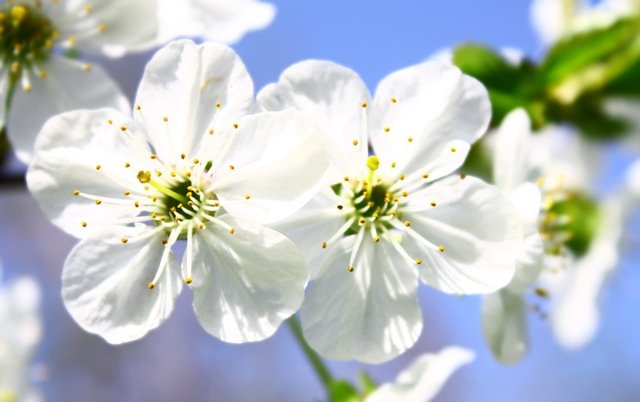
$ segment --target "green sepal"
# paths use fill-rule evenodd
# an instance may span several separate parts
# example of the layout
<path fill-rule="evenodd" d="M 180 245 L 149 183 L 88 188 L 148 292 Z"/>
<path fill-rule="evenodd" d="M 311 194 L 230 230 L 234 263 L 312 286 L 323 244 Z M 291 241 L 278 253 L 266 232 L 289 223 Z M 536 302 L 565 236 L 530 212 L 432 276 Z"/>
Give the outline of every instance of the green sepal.
<path fill-rule="evenodd" d="M 366 396 L 373 392 L 378 388 L 378 385 L 373 378 L 366 372 L 363 371 L 358 374 L 358 379 L 362 390 L 362 394 Z"/>
<path fill-rule="evenodd" d="M 329 395 L 330 399 L 329 402 L 363 402 L 364 400 L 359 394 L 353 385 L 346 381 L 342 380 L 333 380 L 329 385 Z"/>

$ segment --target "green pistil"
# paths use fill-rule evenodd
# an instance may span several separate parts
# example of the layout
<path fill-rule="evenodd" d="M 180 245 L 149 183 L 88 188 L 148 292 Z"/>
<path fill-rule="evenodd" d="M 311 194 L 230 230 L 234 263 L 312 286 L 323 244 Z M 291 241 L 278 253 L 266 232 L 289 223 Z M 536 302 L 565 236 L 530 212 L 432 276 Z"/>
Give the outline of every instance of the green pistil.
<path fill-rule="evenodd" d="M 164 186 L 152 179 L 149 182 L 152 186 L 162 193 L 169 197 L 173 200 L 177 201 L 176 206 L 180 203 L 184 204 L 185 206 L 191 201 L 187 197 L 175 191 Z M 191 186 L 191 181 L 184 182 L 177 186 L 182 190 L 182 187 L 186 188 Z"/>
<path fill-rule="evenodd" d="M 567 237 L 561 242 L 552 243 L 547 248 L 547 252 L 551 254 L 559 254 L 562 247 L 566 247 L 578 257 L 585 255 L 588 251 L 601 226 L 602 217 L 598 203 L 592 198 L 584 194 L 570 193 L 561 200 L 553 203 L 547 211 L 542 221 L 541 228 L 541 232 L 551 239 L 557 234 L 560 238 Z"/>
<path fill-rule="evenodd" d="M 371 195 L 374 180 L 375 172 L 378 169 L 379 165 L 379 159 L 374 155 L 368 157 L 367 164 L 368 169 L 369 167 L 369 173 L 367 181 L 367 192 Z"/>

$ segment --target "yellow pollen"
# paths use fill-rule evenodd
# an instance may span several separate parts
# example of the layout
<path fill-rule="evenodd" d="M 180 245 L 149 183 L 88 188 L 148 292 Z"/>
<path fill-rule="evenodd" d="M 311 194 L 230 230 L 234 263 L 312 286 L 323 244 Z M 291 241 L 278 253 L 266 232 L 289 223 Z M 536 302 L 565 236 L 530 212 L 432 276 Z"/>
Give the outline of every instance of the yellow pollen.
<path fill-rule="evenodd" d="M 136 105 L 136 107 L 135 107 L 137 111 L 140 111 L 141 110 L 141 106 L 140 105 Z"/>
<path fill-rule="evenodd" d="M 549 293 L 546 289 L 542 288 L 536 288 L 535 290 L 535 294 L 540 297 L 547 298 L 549 297 Z"/>
<path fill-rule="evenodd" d="M 124 237 L 122 239 L 121 237 L 121 242 L 124 244 L 128 243 L 128 238 Z"/>
<path fill-rule="evenodd" d="M 229 169 L 232 170 L 236 169 L 235 168 L 234 165 L 229 165 Z"/>
<path fill-rule="evenodd" d="M 180 155 L 181 159 L 184 159 L 182 160 L 186 159 L 186 154 L 183 153 Z"/>
<path fill-rule="evenodd" d="M 374 240 L 374 242 L 378 243 L 380 241 L 380 237 L 379 236 L 375 236 L 373 240 Z"/>
<path fill-rule="evenodd" d="M 369 105 L 365 102 L 363 102 L 362 104 L 361 102 L 361 107 L 364 108 L 365 108 Z"/>
<path fill-rule="evenodd" d="M 413 138 L 412 137 L 408 137 L 407 140 L 410 144 L 413 140 Z"/>
<path fill-rule="evenodd" d="M 27 12 L 27 8 L 21 5 L 17 5 L 12 7 L 10 11 L 12 20 L 17 23 L 21 22 L 26 18 Z"/>
<path fill-rule="evenodd" d="M 113 124 L 113 120 L 109 119 L 108 121 L 107 119 L 107 123 L 111 125 Z"/>
<path fill-rule="evenodd" d="M 129 196 L 131 193 L 129 191 L 125 191 L 122 193 L 126 196 Z"/>
<path fill-rule="evenodd" d="M 221 108 L 221 104 L 220 102 L 216 102 L 215 106 L 218 110 L 219 109 Z"/>
<path fill-rule="evenodd" d="M 343 205 L 337 205 L 337 207 L 340 211 L 341 210 L 343 209 Z"/>
<path fill-rule="evenodd" d="M 440 252 L 444 252 L 445 251 L 445 247 L 444 245 L 440 245 L 438 248 L 438 249 Z"/>
<path fill-rule="evenodd" d="M 359 221 L 360 224 L 364 224 L 366 222 L 365 218 L 360 218 Z"/>
<path fill-rule="evenodd" d="M 409 195 L 409 193 L 405 191 L 402 193 L 403 198 L 404 197 L 408 197 Z"/>
<path fill-rule="evenodd" d="M 173 171 L 171 171 L 170 174 L 171 177 L 176 177 L 177 175 L 177 173 Z"/>
<path fill-rule="evenodd" d="M 87 227 L 87 223 L 86 221 L 82 221 L 81 224 L 82 227 Z"/>
<path fill-rule="evenodd" d="M 390 127 L 384 127 L 384 132 L 388 133 L 390 131 Z"/>
<path fill-rule="evenodd" d="M 163 174 L 161 173 L 163 172 L 157 171 L 155 172 L 157 177 L 159 177 Z"/>
<path fill-rule="evenodd" d="M 42 78 L 46 78 L 48 75 L 48 71 L 46 70 L 41 70 L 39 73 L 39 77 Z"/>
<path fill-rule="evenodd" d="M 149 290 L 153 290 L 155 288 L 155 284 L 153 282 L 149 282 L 148 285 L 147 284 Z"/>
<path fill-rule="evenodd" d="M 326 242 L 322 242 L 322 248 L 325 249 L 327 248 L 327 243 Z"/>
<path fill-rule="evenodd" d="M 419 258 L 416 258 L 415 262 L 418 266 L 419 265 L 422 263 L 422 260 Z"/>
<path fill-rule="evenodd" d="M 108 26 L 104 23 L 99 23 L 97 27 L 98 32 L 103 33 L 106 31 L 107 27 Z"/>
<path fill-rule="evenodd" d="M 246 200 L 249 200 L 251 198 L 250 194 L 246 194 L 245 197 Z"/>
<path fill-rule="evenodd" d="M 150 159 L 154 160 L 157 159 L 157 155 L 155 154 L 151 154 L 150 157 Z"/>
<path fill-rule="evenodd" d="M 453 147 L 449 150 L 454 153 L 457 151 L 457 148 Z"/>
<path fill-rule="evenodd" d="M 349 265 L 347 269 L 348 269 L 349 272 L 353 272 L 354 271 L 354 267 L 351 265 Z"/>
<path fill-rule="evenodd" d="M 186 277 L 184 280 L 184 282 L 188 285 L 192 283 L 193 281 L 191 277 Z"/>
<path fill-rule="evenodd" d="M 229 229 L 229 233 L 233 235 L 235 233 L 235 229 L 236 228 L 232 227 Z"/>
<path fill-rule="evenodd" d="M 353 145 L 356 146 L 357 146 L 359 142 L 358 141 L 357 139 L 354 139 L 352 142 Z"/>
<path fill-rule="evenodd" d="M 151 180 L 151 173 L 148 171 L 139 171 L 137 175 L 137 179 L 141 182 L 139 183 L 149 183 Z"/>
<path fill-rule="evenodd" d="M 422 178 L 424 179 L 428 179 L 429 178 L 429 174 L 425 173 L 426 174 L 422 174 Z"/>
<path fill-rule="evenodd" d="M 429 204 L 433 207 L 436 207 L 437 205 L 438 204 L 434 201 L 433 201 Z"/>
<path fill-rule="evenodd" d="M 125 168 L 129 168 L 131 166 L 129 162 L 125 162 L 124 166 Z"/>
<path fill-rule="evenodd" d="M 98 170 L 102 169 L 101 168 L 101 165 L 96 165 L 95 169 Z"/>
<path fill-rule="evenodd" d="M 74 196 L 79 196 L 80 192 L 79 190 L 74 190 L 73 193 Z"/>
<path fill-rule="evenodd" d="M 391 102 L 395 104 L 396 102 L 397 104 L 397 99 L 394 97 L 392 97 L 391 100 Z"/>
<path fill-rule="evenodd" d="M 466 174 L 464 173 L 460 173 L 459 178 L 460 176 L 460 179 L 464 180 L 466 178 Z"/>
<path fill-rule="evenodd" d="M 166 116 L 164 116 L 163 119 L 164 122 L 168 122 L 169 118 Z"/>
<path fill-rule="evenodd" d="M 410 220 L 409 222 L 408 220 L 404 222 L 404 224 L 406 227 L 410 227 L 411 225 Z"/>
<path fill-rule="evenodd" d="M 84 6 L 84 11 L 88 14 L 92 12 L 93 11 L 93 7 L 89 4 L 88 4 Z"/>
<path fill-rule="evenodd" d="M 99 205 L 103 202 L 100 200 L 95 200 L 95 204 L 98 205 Z"/>
<path fill-rule="evenodd" d="M 239 127 L 237 123 L 234 123 L 233 126 L 234 129 L 237 129 Z"/>
<path fill-rule="evenodd" d="M 347 182 L 349 181 L 349 178 L 350 177 L 346 176 L 342 179 Z"/>
<path fill-rule="evenodd" d="M 158 213 L 155 212 L 151 213 L 151 215 L 152 219 L 156 219 L 157 218 L 157 214 Z"/>
<path fill-rule="evenodd" d="M 157 197 L 156 196 L 152 196 L 151 198 L 152 202 L 156 202 L 157 201 Z"/>
<path fill-rule="evenodd" d="M 200 161 L 198 160 L 200 159 L 195 158 L 193 159 L 193 163 L 197 165 L 197 163 L 198 165 Z"/>
<path fill-rule="evenodd" d="M 123 125 L 124 126 L 120 126 L 120 130 L 123 132 L 127 131 L 128 129 L 128 127 Z"/>
<path fill-rule="evenodd" d="M 136 199 L 136 201 L 134 201 L 134 205 L 137 209 L 140 205 L 139 203 Z"/>
<path fill-rule="evenodd" d="M 399 178 L 401 181 L 405 179 L 405 177 L 402 173 L 399 177 Z"/>
<path fill-rule="evenodd" d="M 213 135 L 214 134 L 214 130 L 212 129 L 209 130 L 209 135 Z"/>
<path fill-rule="evenodd" d="M 391 165 L 392 168 L 395 168 L 396 166 L 396 162 L 392 162 Z"/>

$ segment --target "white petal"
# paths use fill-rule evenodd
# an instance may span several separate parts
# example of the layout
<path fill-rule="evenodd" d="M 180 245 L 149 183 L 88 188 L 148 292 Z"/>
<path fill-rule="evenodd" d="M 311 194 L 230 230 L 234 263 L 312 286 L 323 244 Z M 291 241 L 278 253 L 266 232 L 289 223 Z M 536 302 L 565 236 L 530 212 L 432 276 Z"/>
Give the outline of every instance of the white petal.
<path fill-rule="evenodd" d="M 125 135 L 120 131 L 118 122 L 126 122 L 128 118 L 114 110 L 102 109 L 91 111 L 73 111 L 56 116 L 47 122 L 38 138 L 34 158 L 27 173 L 27 185 L 46 215 L 60 228 L 77 237 L 87 236 L 87 229 L 80 226 L 83 221 L 89 223 L 88 230 L 93 229 L 92 222 L 108 223 L 112 219 L 131 217 L 139 213 L 132 198 L 130 205 L 117 206 L 104 204 L 96 205 L 94 201 L 72 194 L 76 190 L 102 197 L 125 199 L 122 191 L 135 189 L 133 187 L 125 188 L 120 180 L 131 182 L 132 187 L 141 185 L 135 178 L 137 168 L 124 169 L 125 161 L 130 161 L 133 165 L 139 157 L 124 139 Z M 109 119 L 114 121 L 113 125 L 108 124 Z"/>
<path fill-rule="evenodd" d="M 640 199 L 640 160 L 635 161 L 627 171 L 626 179 L 626 183 L 627 187 L 632 195 Z"/>
<path fill-rule="evenodd" d="M 221 160 L 213 163 L 212 169 L 219 171 L 219 176 L 214 179 L 213 187 L 223 206 L 230 214 L 262 223 L 272 223 L 289 216 L 300 208 L 318 192 L 329 162 L 324 144 L 307 117 L 299 112 L 262 112 L 238 120 L 238 128 Z"/>
<path fill-rule="evenodd" d="M 208 43 L 197 45 L 190 41 L 175 41 L 158 51 L 147 65 L 136 96 L 136 105 L 141 107 L 135 118 L 146 125 L 153 144 L 159 154 L 167 160 L 176 159 L 182 152 L 193 158 L 204 139 L 211 142 L 215 138 L 225 139 L 233 134 L 233 122 L 253 109 L 253 83 L 242 62 L 232 49 L 220 44 Z M 212 128 L 217 135 L 207 135 Z"/>
<path fill-rule="evenodd" d="M 233 235 L 225 229 L 209 223 L 206 230 L 193 234 L 194 261 L 193 274 L 194 307 L 199 321 L 206 331 L 224 341 L 234 343 L 260 341 L 272 335 L 283 321 L 296 312 L 301 304 L 308 278 L 308 273 L 304 259 L 290 240 L 277 232 L 258 225 L 237 221 L 226 215 L 219 218 L 236 229 Z"/>
<path fill-rule="evenodd" d="M 236 42 L 248 31 L 260 29 L 269 25 L 275 16 L 275 8 L 272 4 L 250 0 L 188 0 L 180 3 L 173 0 L 159 0 L 160 12 L 160 40 L 165 41 L 180 36 L 203 37 L 211 41 L 226 43 L 230 44 Z"/>
<path fill-rule="evenodd" d="M 534 27 L 544 43 L 553 43 L 569 32 L 570 27 L 570 23 L 575 17 L 575 9 L 571 5 L 574 1 L 542 0 L 534 0 L 531 6 L 531 19 Z"/>
<path fill-rule="evenodd" d="M 341 180 L 346 175 L 354 175 L 364 169 L 368 151 L 368 122 L 367 111 L 370 101 L 370 95 L 366 86 L 359 76 L 352 70 L 328 61 L 309 60 L 293 65 L 285 70 L 277 83 L 266 86 L 258 95 L 258 105 L 262 110 L 275 111 L 291 109 L 307 112 L 313 117 L 321 132 L 326 138 L 331 151 L 333 170 L 332 177 L 334 182 Z"/>
<path fill-rule="evenodd" d="M 0 101 L 4 106 L 6 103 L 6 97 L 8 89 L 9 81 L 9 74 L 4 73 L 0 75 Z M 5 111 L 5 106 L 0 107 L 0 128 L 4 128 L 6 120 Z"/>
<path fill-rule="evenodd" d="M 462 74 L 456 67 L 436 62 L 427 62 L 392 73 L 382 80 L 377 88 L 371 113 L 371 128 L 370 135 L 375 153 L 379 156 L 383 167 L 396 162 L 398 171 L 406 174 L 414 172 L 423 167 L 426 162 L 431 162 L 451 154 L 455 156 L 449 163 L 448 173 L 458 168 L 463 162 L 468 149 L 461 149 L 457 152 L 445 152 L 452 147 L 452 141 L 459 141 L 471 144 L 484 134 L 490 120 L 491 108 L 486 89 L 475 79 Z"/>
<path fill-rule="evenodd" d="M 314 349 L 326 358 L 340 360 L 353 359 L 368 363 L 381 363 L 399 355 L 415 343 L 422 329 L 422 319 L 417 297 L 417 270 L 396 255 L 395 250 L 383 240 L 375 245 L 369 236 L 365 236 L 354 272 L 348 272 L 349 259 L 355 236 L 350 236 L 329 248 L 318 275 L 309 288 L 300 313 L 305 337 Z"/>
<path fill-rule="evenodd" d="M 521 294 L 514 293 L 507 289 L 503 289 L 493 294 L 487 295 L 484 299 L 482 307 L 482 320 L 484 336 L 494 357 L 503 364 L 514 364 L 519 362 L 529 350 L 528 343 L 526 316 L 526 303 Z"/>
<path fill-rule="evenodd" d="M 617 267 L 619 259 L 619 245 L 625 213 L 620 199 L 611 199 L 605 205 L 604 216 L 605 220 L 604 225 L 587 254 L 576 261 L 574 266 L 568 268 L 565 272 L 557 274 L 550 273 L 543 278 L 543 286 L 548 286 L 552 299 L 550 317 L 553 333 L 561 345 L 569 349 L 578 349 L 587 344 L 595 335 L 599 325 L 601 300 L 607 281 L 613 270 Z"/>
<path fill-rule="evenodd" d="M 393 384 L 384 384 L 365 399 L 365 402 L 427 402 L 432 400 L 440 391 L 450 376 L 461 366 L 469 363 L 475 359 L 474 353 L 470 350 L 459 347 L 453 346 L 444 349 L 437 354 L 426 354 L 419 357 L 407 368 L 400 373 Z"/>
<path fill-rule="evenodd" d="M 52 56 L 50 60 L 43 68 L 47 68 L 48 74 L 47 78 L 31 77 L 32 91 L 27 93 L 20 88 L 16 89 L 8 119 L 8 131 L 9 137 L 19 159 L 24 162 L 29 162 L 32 154 L 36 136 L 47 119 L 59 113 L 77 109 L 87 109 L 109 107 L 124 112 L 129 111 L 129 103 L 116 84 L 101 67 L 94 64 L 88 72 L 83 69 L 84 64 L 79 62 L 59 57 Z"/>
<path fill-rule="evenodd" d="M 73 249 L 66 261 L 62 277 L 62 295 L 66 308 L 74 319 L 84 330 L 102 336 L 108 343 L 117 344 L 137 340 L 160 325 L 170 314 L 173 309 L 176 298 L 182 287 L 182 280 L 177 262 L 171 253 L 169 257 L 168 266 L 154 289 L 150 290 L 148 286 L 156 274 L 164 250 L 163 241 L 165 235 L 161 233 L 142 241 L 125 244 L 121 243 L 120 238 L 137 236 L 150 229 L 120 227 L 93 233 L 91 237 L 83 240 Z"/>
<path fill-rule="evenodd" d="M 413 238 L 406 236 L 407 248 L 413 251 L 409 254 L 425 260 L 420 267 L 421 279 L 429 285 L 448 293 L 468 294 L 493 292 L 506 285 L 514 275 L 517 257 L 523 245 L 522 225 L 509 200 L 494 187 L 472 177 L 460 178 L 452 176 L 436 182 L 411 200 L 412 205 L 426 205 L 431 201 L 437 201 L 437 206 L 420 213 L 407 213 L 405 218 L 411 222 L 411 228 L 435 246 L 444 246 L 443 252 L 433 248 L 427 248 Z"/>
<path fill-rule="evenodd" d="M 531 179 L 531 175 L 534 173 L 529 156 L 532 152 L 531 145 L 532 132 L 531 131 L 531 123 L 528 114 L 522 109 L 517 109 L 508 114 L 495 134 L 494 138 L 493 171 L 493 176 L 495 184 L 503 191 L 508 192 L 515 190 L 519 185 Z"/>
<path fill-rule="evenodd" d="M 145 0 L 141 1 L 121 0 L 91 2 L 91 12 L 87 13 L 85 8 L 87 3 L 83 1 L 66 1 L 62 6 L 65 10 L 59 17 L 62 21 L 57 21 L 62 33 L 77 36 L 77 47 L 85 52 L 96 54 L 102 53 L 110 57 L 120 57 L 129 52 L 148 50 L 157 45 L 157 38 L 159 34 L 158 7 L 157 1 Z M 51 9 L 55 11 L 61 5 L 54 5 Z"/>
<path fill-rule="evenodd" d="M 322 243 L 330 240 L 337 231 L 345 224 L 346 218 L 344 213 L 336 207 L 344 201 L 336 198 L 328 187 L 314 197 L 298 211 L 289 217 L 270 226 L 274 229 L 282 233 L 293 241 L 305 257 L 311 271 L 311 277 L 315 278 L 320 267 L 319 262 L 328 251 L 322 248 Z"/>

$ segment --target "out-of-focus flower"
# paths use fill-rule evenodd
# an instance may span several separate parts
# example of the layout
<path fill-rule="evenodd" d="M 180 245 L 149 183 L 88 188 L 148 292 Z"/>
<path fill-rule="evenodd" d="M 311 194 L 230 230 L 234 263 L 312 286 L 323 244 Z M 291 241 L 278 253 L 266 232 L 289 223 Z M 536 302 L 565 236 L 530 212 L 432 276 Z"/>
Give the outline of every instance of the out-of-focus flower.
<path fill-rule="evenodd" d="M 305 261 L 292 242 L 276 231 L 260 226 L 283 218 L 296 211 L 315 194 L 329 162 L 312 124 L 300 114 L 289 112 L 245 115 L 253 110 L 253 83 L 239 57 L 227 46 L 210 43 L 198 46 L 188 41 L 178 41 L 160 50 L 147 66 L 137 94 L 133 118 L 110 109 L 69 112 L 48 120 L 37 142 L 35 156 L 27 175 L 28 186 L 49 218 L 63 230 L 82 238 L 65 262 L 62 294 L 68 311 L 83 328 L 113 343 L 133 341 L 159 325 L 170 313 L 184 281 L 194 289 L 194 308 L 201 324 L 211 334 L 227 342 L 257 341 L 272 335 L 282 321 L 298 310 L 308 278 Z M 180 240 L 187 240 L 181 268 L 171 249 Z"/>
<path fill-rule="evenodd" d="M 34 350 L 41 338 L 40 295 L 37 283 L 31 278 L 23 277 L 10 284 L 0 286 L 0 348 L 0 402 L 38 402 L 42 400 L 41 396 L 33 387 L 30 380 L 30 368 Z"/>
<path fill-rule="evenodd" d="M 640 5 L 637 0 L 605 0 L 592 5 L 588 0 L 534 0 L 531 9 L 531 19 L 534 27 L 545 44 L 556 42 L 566 36 L 595 28 L 608 26 L 619 18 L 640 12 Z"/>
<path fill-rule="evenodd" d="M 270 24 L 275 16 L 275 7 L 271 4 L 254 0 L 155 0 L 158 4 L 159 27 L 158 32 L 158 43 L 164 43 L 171 39 L 178 37 L 200 37 L 210 40 L 229 44 L 238 41 L 247 31 L 261 29 Z"/>
<path fill-rule="evenodd" d="M 601 204 L 589 194 L 589 182 L 596 158 L 588 156 L 589 148 L 578 142 L 578 138 L 567 131 L 556 128 L 534 136 L 529 118 L 524 110 L 516 110 L 507 116 L 494 138 L 494 177 L 496 185 L 508 194 L 517 206 L 525 226 L 526 246 L 519 259 L 519 265 L 513 281 L 505 289 L 486 297 L 483 307 L 483 323 L 485 335 L 493 353 L 499 361 L 509 364 L 518 362 L 528 350 L 526 314 L 529 307 L 526 298 L 531 293 L 543 298 L 550 297 L 550 319 L 554 333 L 561 344 L 570 348 L 581 347 L 594 336 L 598 320 L 598 300 L 609 272 L 616 266 L 618 258 L 617 246 L 622 218 L 625 210 L 623 201 L 617 197 Z M 539 186 L 539 192 L 531 187 L 534 182 Z"/>
<path fill-rule="evenodd" d="M 298 109 L 313 116 L 332 149 L 332 165 L 322 192 L 287 222 L 277 226 L 300 246 L 312 267 L 313 281 L 300 311 L 304 333 L 311 346 L 326 357 L 378 363 L 393 358 L 414 344 L 422 329 L 422 318 L 416 294 L 418 279 L 447 293 L 464 294 L 492 292 L 507 284 L 513 275 L 516 257 L 522 244 L 522 228 L 508 200 L 494 187 L 472 177 L 450 175 L 463 164 L 471 144 L 484 134 L 490 118 L 490 104 L 483 86 L 454 67 L 434 62 L 427 62 L 391 74 L 379 83 L 374 100 L 356 72 L 330 62 L 308 61 L 293 65 L 283 73 L 278 83 L 267 86 L 257 97 L 263 110 Z"/>
<path fill-rule="evenodd" d="M 383 384 L 366 398 L 364 402 L 427 402 L 432 400 L 440 391 L 450 376 L 460 367 L 471 362 L 476 357 L 472 351 L 459 347 L 452 346 L 444 349 L 436 354 L 426 354 L 419 357 L 407 368 L 398 375 L 394 383 L 387 383 Z"/>

